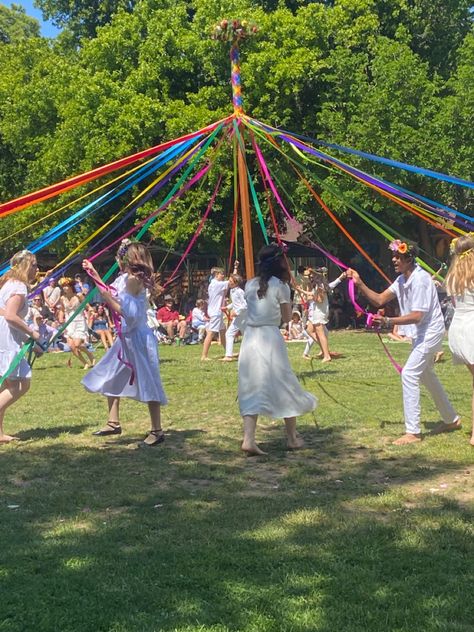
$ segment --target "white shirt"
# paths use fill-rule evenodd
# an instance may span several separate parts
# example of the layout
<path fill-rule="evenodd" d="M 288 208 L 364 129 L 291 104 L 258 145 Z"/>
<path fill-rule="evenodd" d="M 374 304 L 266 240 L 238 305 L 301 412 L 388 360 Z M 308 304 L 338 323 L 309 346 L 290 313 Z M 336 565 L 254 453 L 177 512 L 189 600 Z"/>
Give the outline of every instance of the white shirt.
<path fill-rule="evenodd" d="M 399 275 L 392 285 L 388 288 L 397 298 L 399 303 L 401 315 L 406 315 L 414 311 L 423 312 L 424 315 L 419 323 L 415 324 L 416 331 L 415 344 L 416 345 L 422 342 L 430 342 L 444 335 L 445 329 L 444 319 L 442 313 L 435 285 L 429 274 L 417 265 L 407 280 L 404 275 Z"/>
<path fill-rule="evenodd" d="M 220 281 L 213 279 L 210 283 L 208 287 L 208 316 L 211 318 L 220 314 L 221 314 L 221 308 L 223 304 L 224 297 L 227 291 L 228 287 L 228 281 Z"/>
<path fill-rule="evenodd" d="M 206 317 L 204 311 L 197 307 L 194 307 L 192 311 L 192 326 L 196 328 L 197 327 L 205 323 L 206 321 Z"/>
<path fill-rule="evenodd" d="M 245 289 L 245 296 L 247 303 L 247 325 L 255 327 L 264 326 L 274 326 L 278 327 L 282 321 L 280 304 L 291 303 L 291 297 L 289 285 L 275 277 L 271 277 L 268 282 L 268 288 L 265 296 L 261 299 L 258 298 L 259 278 L 257 277 L 247 282 Z"/>
<path fill-rule="evenodd" d="M 235 287 L 230 290 L 231 306 L 232 311 L 239 315 L 243 311 L 247 310 L 247 303 L 245 299 L 245 293 L 243 289 L 239 287 Z"/>

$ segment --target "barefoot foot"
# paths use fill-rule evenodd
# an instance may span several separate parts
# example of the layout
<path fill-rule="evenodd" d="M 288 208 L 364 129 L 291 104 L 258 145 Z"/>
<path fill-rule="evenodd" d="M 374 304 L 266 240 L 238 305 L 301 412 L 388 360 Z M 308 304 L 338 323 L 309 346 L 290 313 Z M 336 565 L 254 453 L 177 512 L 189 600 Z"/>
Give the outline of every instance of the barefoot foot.
<path fill-rule="evenodd" d="M 250 444 L 249 442 L 248 444 L 244 442 L 241 446 L 241 450 L 250 456 L 260 456 L 268 454 L 262 450 L 258 447 L 256 443 Z"/>
<path fill-rule="evenodd" d="M 301 449 L 305 447 L 305 443 L 303 439 L 300 435 L 297 434 L 296 436 L 290 439 L 289 437 L 287 440 L 287 444 L 288 450 L 296 450 Z"/>
<path fill-rule="evenodd" d="M 392 442 L 392 446 L 393 445 L 401 446 L 419 442 L 422 440 L 421 435 L 422 434 L 415 434 L 407 433 L 404 435 Z"/>
<path fill-rule="evenodd" d="M 19 437 L 3 434 L 1 435 L 0 436 L 0 444 L 5 444 L 9 443 L 13 441 L 18 441 L 20 440 Z"/>
<path fill-rule="evenodd" d="M 460 429 L 462 426 L 461 421 L 458 417 L 454 422 L 448 424 L 441 422 L 432 430 L 430 434 L 434 435 L 451 432 Z"/>

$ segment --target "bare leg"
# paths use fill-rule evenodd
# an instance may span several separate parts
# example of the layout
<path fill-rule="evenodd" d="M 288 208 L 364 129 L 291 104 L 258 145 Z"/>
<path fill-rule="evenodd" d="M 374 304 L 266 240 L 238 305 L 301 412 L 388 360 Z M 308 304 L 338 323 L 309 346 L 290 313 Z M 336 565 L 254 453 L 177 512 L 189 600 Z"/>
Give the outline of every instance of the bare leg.
<path fill-rule="evenodd" d="M 68 338 L 67 341 L 72 353 L 75 357 L 79 359 L 84 368 L 87 364 L 87 362 L 84 357 L 83 357 L 77 344 L 78 341 Z"/>
<path fill-rule="evenodd" d="M 113 345 L 113 338 L 112 333 L 110 330 L 106 330 L 105 332 L 105 336 L 107 340 L 109 348 Z"/>
<path fill-rule="evenodd" d="M 99 336 L 102 344 L 105 350 L 109 349 L 108 348 L 106 332 L 106 330 L 99 330 Z"/>
<path fill-rule="evenodd" d="M 161 407 L 160 402 L 154 401 L 149 401 L 148 406 L 150 415 L 151 425 L 151 429 L 149 433 L 143 442 L 145 445 L 150 446 L 156 445 L 164 441 L 164 434 L 161 425 Z"/>
<path fill-rule="evenodd" d="M 256 425 L 258 416 L 256 415 L 247 415 L 243 416 L 244 434 L 243 441 L 240 449 L 250 455 L 265 455 L 266 453 L 259 448 L 256 443 L 255 438 Z"/>
<path fill-rule="evenodd" d="M 79 352 L 82 352 L 86 354 L 89 360 L 89 365 L 92 366 L 95 364 L 95 360 L 94 356 L 87 348 L 85 342 L 81 340 L 78 348 Z M 87 362 L 86 365 L 87 367 Z"/>
<path fill-rule="evenodd" d="M 105 432 L 112 434 L 110 431 L 116 429 L 121 429 L 119 409 L 120 405 L 120 398 L 108 396 L 107 398 L 108 410 L 108 420 L 105 426 L 104 426 L 96 433 L 92 433 L 99 435 Z"/>
<path fill-rule="evenodd" d="M 219 333 L 219 337 L 220 343 L 223 347 L 225 350 L 226 345 L 226 341 L 225 336 L 226 331 L 225 329 L 221 329 Z"/>
<path fill-rule="evenodd" d="M 296 416 L 291 418 L 285 418 L 284 420 L 286 429 L 287 439 L 287 444 L 289 449 L 299 449 L 304 447 L 304 442 L 296 430 Z"/>
<path fill-rule="evenodd" d="M 474 365 L 468 365 L 468 369 L 469 369 L 472 375 L 473 379 L 473 386 L 472 405 L 472 433 L 470 441 L 470 444 L 474 446 Z"/>
<path fill-rule="evenodd" d="M 317 343 L 321 350 L 319 354 L 318 353 L 318 357 L 322 357 L 323 356 L 323 352 L 320 341 L 316 333 L 315 327 L 312 322 L 308 322 L 307 326 L 307 330 L 306 330 L 309 336 Z"/>
<path fill-rule="evenodd" d="M 0 392 L 0 444 L 7 443 L 14 440 L 18 440 L 18 438 L 4 433 L 3 425 L 6 409 L 14 403 L 28 391 L 30 387 L 30 379 L 12 380 L 7 379 L 4 384 Z"/>
<path fill-rule="evenodd" d="M 201 358 L 201 360 L 209 360 L 208 355 L 212 340 L 213 336 L 213 332 L 208 330 L 206 334 L 206 336 L 204 340 Z"/>
<path fill-rule="evenodd" d="M 325 327 L 324 325 L 319 324 L 315 326 L 316 334 L 318 338 L 321 349 L 323 353 L 323 362 L 327 362 L 331 361 L 331 356 L 329 351 L 328 340 Z"/>

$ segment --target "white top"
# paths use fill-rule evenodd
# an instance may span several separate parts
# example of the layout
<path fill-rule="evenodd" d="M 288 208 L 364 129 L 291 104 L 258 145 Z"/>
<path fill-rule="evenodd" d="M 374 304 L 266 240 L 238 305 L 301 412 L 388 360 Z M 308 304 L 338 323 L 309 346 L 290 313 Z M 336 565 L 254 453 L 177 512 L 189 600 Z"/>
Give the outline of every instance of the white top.
<path fill-rule="evenodd" d="M 466 289 L 464 296 L 455 296 L 455 310 L 449 331 L 449 345 L 454 357 L 454 362 L 474 365 L 474 291 Z"/>
<path fill-rule="evenodd" d="M 231 306 L 228 306 L 238 315 L 243 311 L 247 310 L 247 303 L 245 297 L 245 293 L 243 289 L 239 287 L 233 287 L 230 291 Z"/>
<path fill-rule="evenodd" d="M 26 340 L 27 335 L 9 324 L 3 316 L 0 316 L 0 376 L 5 373 Z M 0 289 L 0 309 L 4 309 L 9 299 L 16 295 L 21 295 L 24 299 L 23 305 L 17 315 L 24 320 L 28 312 L 28 304 L 26 299 L 28 290 L 26 285 L 22 282 L 14 280 L 8 280 Z M 23 359 L 15 371 L 11 374 L 10 378 L 27 378 L 31 376 L 30 368 L 25 359 Z"/>
<path fill-rule="evenodd" d="M 116 278 L 110 285 L 110 287 L 115 289 L 118 295 L 126 291 L 126 285 L 128 274 L 126 273 L 120 273 Z"/>
<path fill-rule="evenodd" d="M 266 326 L 274 326 L 279 327 L 281 320 L 281 315 L 280 304 L 291 303 L 290 289 L 288 285 L 275 277 L 271 277 L 268 282 L 268 288 L 265 296 L 261 299 L 258 297 L 257 292 L 259 288 L 259 278 L 257 277 L 247 282 L 245 288 L 245 298 L 247 302 L 247 326 L 255 327 Z"/>
<path fill-rule="evenodd" d="M 55 307 L 59 301 L 61 296 L 61 289 L 57 286 L 47 286 L 43 291 L 44 298 L 50 306 Z"/>
<path fill-rule="evenodd" d="M 419 323 L 415 324 L 416 332 L 414 344 L 416 345 L 422 342 L 429 342 L 442 336 L 445 330 L 445 325 L 435 285 L 430 275 L 419 266 L 417 265 L 407 280 L 404 275 L 399 275 L 392 285 L 388 288 L 397 298 L 399 303 L 401 315 L 406 315 L 414 311 L 424 312 L 424 315 Z"/>
<path fill-rule="evenodd" d="M 194 307 L 192 311 L 192 326 L 195 327 L 202 325 L 206 320 L 206 316 L 204 312 L 204 311 L 197 307 Z"/>
<path fill-rule="evenodd" d="M 208 315 L 210 318 L 221 314 L 221 309 L 225 295 L 229 286 L 228 281 L 220 281 L 213 279 L 210 283 L 208 287 Z"/>

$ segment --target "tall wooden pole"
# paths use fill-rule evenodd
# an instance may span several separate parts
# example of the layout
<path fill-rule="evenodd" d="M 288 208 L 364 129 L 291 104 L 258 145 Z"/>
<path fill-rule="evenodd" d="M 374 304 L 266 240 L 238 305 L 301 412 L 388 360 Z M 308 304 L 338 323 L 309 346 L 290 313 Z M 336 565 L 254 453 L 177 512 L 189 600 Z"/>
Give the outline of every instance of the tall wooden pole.
<path fill-rule="evenodd" d="M 250 212 L 250 205 L 246 163 L 244 154 L 245 148 L 238 142 L 238 175 L 241 207 L 243 240 L 246 277 L 248 279 L 255 277 L 252 231 Z M 244 142 L 244 136 L 242 133 L 242 145 Z"/>
<path fill-rule="evenodd" d="M 245 156 L 245 143 L 244 134 L 241 134 L 242 142 L 237 143 L 237 155 L 238 178 L 242 219 L 243 244 L 244 252 L 246 278 L 249 279 L 255 276 L 252 231 L 248 182 L 247 177 L 247 170 Z M 234 115 L 237 119 L 237 124 L 239 124 L 239 118 L 243 113 L 243 104 L 241 88 L 240 61 L 239 49 L 236 41 L 234 41 L 231 47 L 230 55 L 231 63 L 231 78 L 233 97 Z"/>

